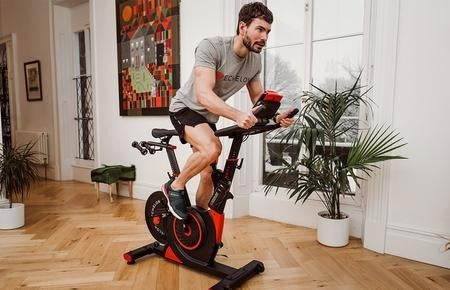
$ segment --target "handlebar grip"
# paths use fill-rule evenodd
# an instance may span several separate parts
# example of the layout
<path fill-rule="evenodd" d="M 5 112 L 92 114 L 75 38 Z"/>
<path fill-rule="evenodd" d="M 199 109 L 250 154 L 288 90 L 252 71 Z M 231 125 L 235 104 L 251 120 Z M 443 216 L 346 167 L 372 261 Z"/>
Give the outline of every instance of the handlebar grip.
<path fill-rule="evenodd" d="M 300 109 L 296 108 L 286 117 L 290 118 L 294 117 L 299 111 L 299 110 Z"/>
<path fill-rule="evenodd" d="M 255 116 L 261 112 L 261 111 L 265 110 L 265 106 L 264 105 L 260 105 L 260 106 L 253 110 L 252 111 L 253 115 Z"/>
<path fill-rule="evenodd" d="M 144 151 L 145 149 L 149 150 L 151 149 L 150 145 L 151 146 L 148 142 L 144 141 L 141 141 L 140 144 L 141 147 L 145 148 Z"/>
<path fill-rule="evenodd" d="M 133 147 L 137 149 L 141 152 L 142 155 L 146 155 L 148 152 L 148 150 L 141 147 L 137 141 L 133 141 L 131 145 Z"/>
<path fill-rule="evenodd" d="M 254 125 L 264 125 L 269 123 L 269 119 L 265 118 L 257 118 L 257 123 Z"/>

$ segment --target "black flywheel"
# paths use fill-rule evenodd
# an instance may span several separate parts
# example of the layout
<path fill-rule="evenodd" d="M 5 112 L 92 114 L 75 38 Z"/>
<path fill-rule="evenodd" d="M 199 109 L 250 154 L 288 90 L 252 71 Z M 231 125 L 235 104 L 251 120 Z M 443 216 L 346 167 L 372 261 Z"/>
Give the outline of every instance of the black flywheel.
<path fill-rule="evenodd" d="M 145 219 L 149 230 L 152 235 L 155 239 L 161 243 L 166 244 L 167 242 L 167 236 L 165 226 L 166 219 L 169 214 L 169 210 L 168 208 L 166 199 L 162 191 L 156 191 L 151 194 L 147 200 L 145 208 Z"/>

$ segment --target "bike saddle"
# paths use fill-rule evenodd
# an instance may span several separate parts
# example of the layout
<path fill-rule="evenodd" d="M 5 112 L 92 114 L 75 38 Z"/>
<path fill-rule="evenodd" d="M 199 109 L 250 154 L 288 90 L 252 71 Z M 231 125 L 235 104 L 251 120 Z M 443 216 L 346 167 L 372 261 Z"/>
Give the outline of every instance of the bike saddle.
<path fill-rule="evenodd" d="M 178 136 L 178 132 L 175 130 L 159 129 L 157 128 L 152 130 L 152 136 L 156 138 L 168 137 L 177 136 Z"/>

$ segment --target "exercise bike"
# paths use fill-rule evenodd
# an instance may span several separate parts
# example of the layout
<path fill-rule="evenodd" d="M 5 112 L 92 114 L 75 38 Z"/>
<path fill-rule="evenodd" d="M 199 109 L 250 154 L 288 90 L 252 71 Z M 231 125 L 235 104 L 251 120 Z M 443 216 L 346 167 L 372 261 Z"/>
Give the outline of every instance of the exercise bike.
<path fill-rule="evenodd" d="M 153 253 L 172 261 L 223 278 L 210 289 L 232 289 L 259 273 L 264 272 L 264 263 L 254 260 L 242 267 L 237 269 L 215 261 L 216 254 L 222 246 L 222 236 L 225 216 L 224 211 L 227 200 L 234 198 L 230 190 L 235 170 L 241 168 L 243 160 L 238 158 L 241 144 L 248 135 L 260 134 L 281 127 L 272 120 L 278 110 L 282 96 L 272 91 L 266 91 L 255 104 L 253 113 L 258 119 L 256 125 L 249 129 L 242 129 L 236 125 L 217 130 L 214 134 L 219 137 L 228 137 L 233 139 L 230 151 L 223 170 L 217 169 L 215 164 L 211 165 L 213 169 L 212 178 L 214 186 L 214 191 L 209 203 L 209 209 L 205 210 L 191 205 L 188 195 L 185 195 L 188 216 L 187 220 L 180 220 L 174 217 L 169 211 L 166 199 L 162 191 L 157 191 L 151 194 L 147 200 L 145 207 L 145 220 L 150 232 L 157 241 L 128 252 L 123 255 L 128 264 L 134 264 L 137 259 Z M 153 129 L 152 136 L 160 139 L 160 142 L 147 141 L 133 142 L 132 146 L 140 151 L 142 155 L 154 154 L 158 151 L 166 150 L 172 171 L 168 178 L 174 179 L 180 172 L 174 150 L 177 148 L 169 143 L 171 138 L 178 135 L 177 130 Z M 299 112 L 296 108 L 289 117 L 293 116 Z"/>

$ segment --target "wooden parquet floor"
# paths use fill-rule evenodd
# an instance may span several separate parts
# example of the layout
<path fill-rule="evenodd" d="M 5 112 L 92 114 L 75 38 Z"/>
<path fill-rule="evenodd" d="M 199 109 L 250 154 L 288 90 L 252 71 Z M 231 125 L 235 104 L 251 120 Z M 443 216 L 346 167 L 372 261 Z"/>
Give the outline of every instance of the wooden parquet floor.
<path fill-rule="evenodd" d="M 98 203 L 93 185 L 74 182 L 57 182 L 49 181 L 36 184 L 26 202 L 26 226 L 20 229 L 0 231 L 0 289 L 30 288 L 37 289 L 207 289 L 219 280 L 215 277 L 196 272 L 154 256 L 142 260 L 134 265 L 127 265 L 121 256 L 125 252 L 153 241 L 146 227 L 143 215 L 145 202 L 124 197 L 120 197 L 111 204 L 106 193 L 101 194 L 101 199 Z M 450 289 L 450 270 L 388 255 L 381 255 L 362 248 L 360 239 L 352 239 L 348 247 L 337 249 L 321 246 L 315 240 L 315 230 L 251 217 L 225 221 L 224 246 L 219 252 L 218 261 L 238 268 L 254 258 L 264 262 L 266 271 L 245 283 L 241 289 L 306 289 L 315 288 L 338 289 Z"/>

